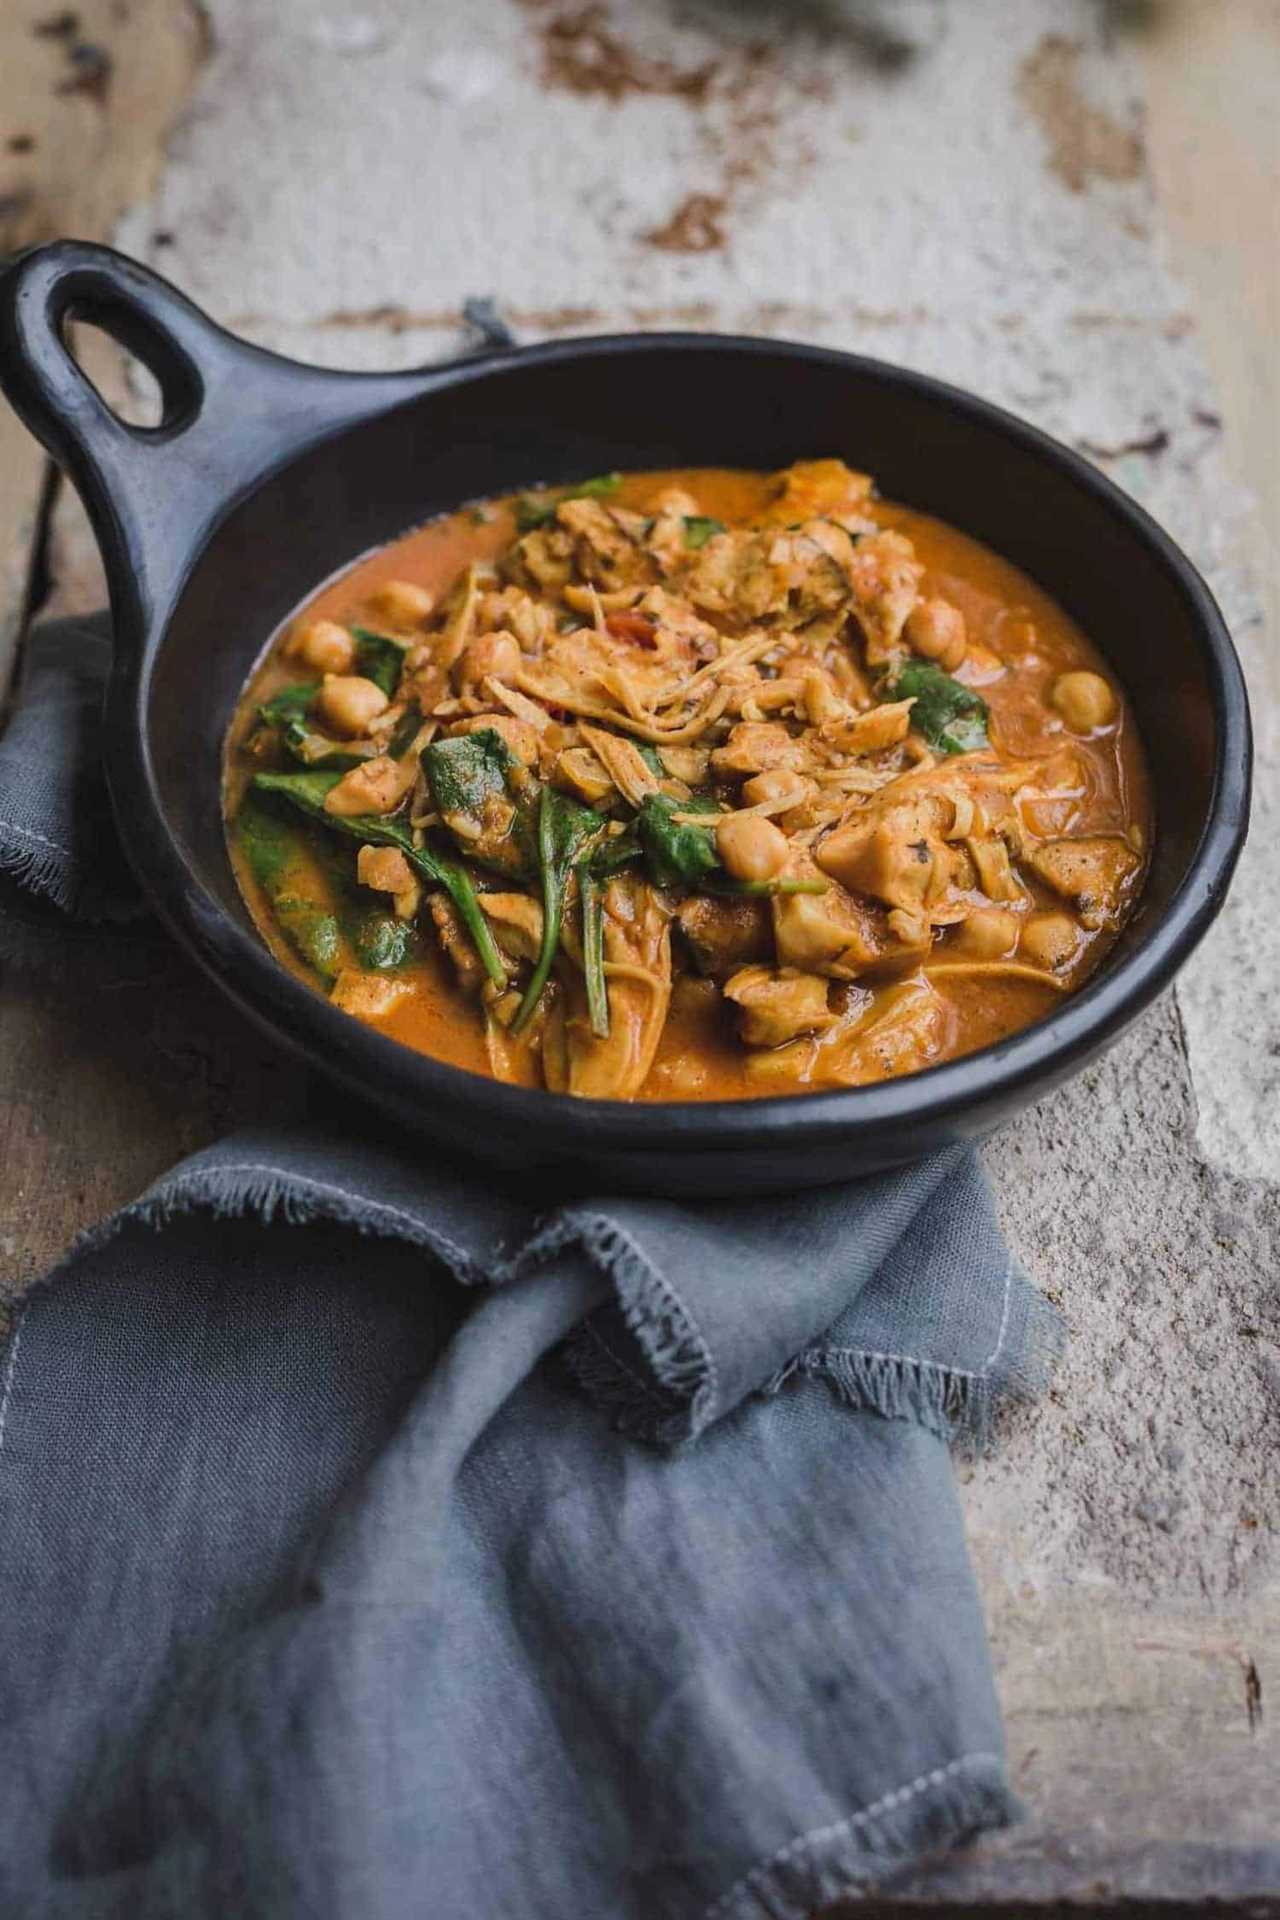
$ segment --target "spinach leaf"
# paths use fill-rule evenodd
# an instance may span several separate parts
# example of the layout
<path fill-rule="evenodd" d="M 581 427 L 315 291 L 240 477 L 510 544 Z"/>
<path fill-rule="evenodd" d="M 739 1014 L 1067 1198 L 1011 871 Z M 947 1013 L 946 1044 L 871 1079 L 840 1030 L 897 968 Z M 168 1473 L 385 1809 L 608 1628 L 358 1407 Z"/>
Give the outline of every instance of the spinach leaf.
<path fill-rule="evenodd" d="M 621 833 L 608 835 L 591 852 L 589 863 L 593 875 L 600 880 L 607 879 L 627 865 L 643 857 L 643 848 L 633 819 Z"/>
<path fill-rule="evenodd" d="M 284 937 L 304 961 L 330 984 L 340 967 L 341 940 L 337 916 L 298 892 L 290 876 L 306 849 L 297 832 L 249 795 L 237 815 L 235 826 L 237 843 L 252 875 L 265 894 Z"/>
<path fill-rule="evenodd" d="M 724 523 L 711 516 L 684 516 L 684 538 L 686 547 L 695 550 L 701 549 L 711 538 L 726 531 Z"/>
<path fill-rule="evenodd" d="M 402 967 L 413 958 L 416 942 L 412 925 L 384 912 L 376 911 L 365 915 L 357 922 L 354 932 L 354 945 L 362 967 L 372 970 L 384 970 Z"/>
<path fill-rule="evenodd" d="M 949 754 L 963 754 L 989 745 L 987 728 L 988 708 L 984 700 L 932 663 L 913 661 L 902 667 L 892 681 L 878 689 L 885 700 L 916 699 L 911 714 L 911 725 L 933 746 Z"/>
<path fill-rule="evenodd" d="M 827 880 L 785 877 L 758 881 L 741 880 L 728 875 L 719 857 L 711 823 L 723 812 L 715 801 L 696 795 L 681 801 L 661 793 L 649 796 L 635 823 L 651 878 L 657 885 L 723 895 L 772 897 L 776 895 L 821 894 L 828 890 Z M 709 827 L 675 824 L 673 814 L 706 813 Z"/>
<path fill-rule="evenodd" d="M 340 742 L 315 730 L 304 719 L 289 719 L 281 730 L 281 738 L 289 754 L 305 766 L 333 770 L 348 770 L 373 756 L 373 747 L 357 747 L 345 742 Z"/>
<path fill-rule="evenodd" d="M 532 975 L 510 1028 L 517 1035 L 527 1024 L 539 1002 L 559 946 L 565 897 L 570 871 L 603 831 L 604 823 L 600 815 L 547 785 L 541 789 L 538 805 L 537 844 L 543 907 L 543 930 L 539 952 Z"/>
<path fill-rule="evenodd" d="M 423 750 L 421 761 L 437 808 L 444 815 L 456 813 L 480 823 L 487 799 L 507 794 L 509 773 L 519 764 L 500 734 L 488 727 L 474 732 L 433 741 Z"/>
<path fill-rule="evenodd" d="M 667 778 L 666 771 L 659 756 L 657 749 L 653 744 L 637 740 L 633 743 L 642 760 L 653 775 L 660 780 Z"/>
<path fill-rule="evenodd" d="M 356 643 L 354 669 L 357 674 L 374 682 L 390 700 L 395 697 L 409 643 L 360 627 L 353 627 L 352 633 Z"/>
<path fill-rule="evenodd" d="M 308 766 L 346 770 L 371 754 L 372 749 L 358 749 L 334 740 L 315 729 L 306 717 L 322 683 L 313 681 L 288 685 L 257 709 L 261 725 L 276 730 L 289 755 Z"/>
<path fill-rule="evenodd" d="M 320 690 L 320 680 L 290 684 L 281 689 L 269 700 L 258 707 L 258 715 L 261 722 L 269 727 L 282 728 L 292 721 L 303 719 Z"/>
<path fill-rule="evenodd" d="M 622 475 L 619 471 L 613 470 L 587 479 L 570 488 L 562 497 L 569 499 L 588 497 L 598 498 L 607 497 L 618 491 L 622 484 Z"/>
<path fill-rule="evenodd" d="M 554 521 L 557 507 L 562 501 L 580 498 L 605 498 L 616 492 L 622 484 L 622 474 L 617 471 L 591 477 L 571 487 L 548 493 L 526 492 L 517 498 L 514 509 L 517 532 L 524 534 L 549 525 Z"/>
<path fill-rule="evenodd" d="M 695 795 L 681 802 L 664 793 L 650 794 L 636 817 L 636 826 L 650 875 L 659 886 L 698 889 L 709 876 L 723 871 L 711 828 L 675 824 L 674 814 L 705 813 L 714 818 L 723 811 L 716 802 Z"/>
<path fill-rule="evenodd" d="M 388 756 L 393 759 L 398 759 L 407 753 L 424 721 L 416 702 L 409 704 L 404 714 L 394 728 L 385 750 Z"/>
<path fill-rule="evenodd" d="M 471 937 L 489 978 L 500 987 L 506 987 L 507 974 L 487 922 L 478 905 L 472 883 L 464 865 L 428 847 L 416 848 L 410 828 L 405 821 L 375 815 L 341 816 L 324 812 L 324 800 L 341 775 L 335 772 L 314 771 L 295 774 L 258 773 L 252 783 L 257 791 L 275 795 L 322 826 L 368 844 L 392 845 L 400 850 L 412 866 L 430 885 L 443 888 L 449 895 Z"/>
<path fill-rule="evenodd" d="M 599 878 L 589 860 L 580 864 L 577 869 L 582 920 L 581 940 L 586 995 L 591 1032 L 597 1037 L 607 1039 L 609 1032 L 609 1008 L 604 964 L 602 891 Z"/>
<path fill-rule="evenodd" d="M 432 742 L 422 751 L 421 762 L 436 808 L 462 850 L 480 863 L 516 878 L 531 879 L 538 873 L 536 810 L 537 789 L 499 733 L 489 728 Z"/>

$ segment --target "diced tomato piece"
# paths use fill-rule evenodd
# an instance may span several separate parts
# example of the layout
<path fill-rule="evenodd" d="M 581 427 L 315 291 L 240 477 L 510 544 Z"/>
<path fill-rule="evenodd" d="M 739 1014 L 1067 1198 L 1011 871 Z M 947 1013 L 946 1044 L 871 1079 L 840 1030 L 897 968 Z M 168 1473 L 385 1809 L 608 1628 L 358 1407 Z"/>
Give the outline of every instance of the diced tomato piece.
<path fill-rule="evenodd" d="M 650 647 L 656 645 L 657 631 L 653 623 L 643 615 L 629 611 L 620 611 L 607 614 L 605 624 L 609 631 L 617 637 Z"/>

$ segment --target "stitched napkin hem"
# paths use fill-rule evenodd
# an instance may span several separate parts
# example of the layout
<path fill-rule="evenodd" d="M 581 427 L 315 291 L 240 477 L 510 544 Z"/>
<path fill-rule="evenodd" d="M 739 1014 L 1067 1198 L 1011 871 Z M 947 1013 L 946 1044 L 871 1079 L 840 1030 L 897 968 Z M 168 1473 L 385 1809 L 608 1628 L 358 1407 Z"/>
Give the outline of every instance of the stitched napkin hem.
<path fill-rule="evenodd" d="M 750 1871 L 705 1911 L 702 1920 L 807 1920 L 819 1908 L 884 1881 L 930 1852 L 953 1846 L 974 1835 L 1007 1827 L 1022 1817 L 1021 1805 L 1004 1782 L 1002 1761 L 994 1752 L 969 1753 L 922 1775 L 836 1823 L 798 1836 Z"/>

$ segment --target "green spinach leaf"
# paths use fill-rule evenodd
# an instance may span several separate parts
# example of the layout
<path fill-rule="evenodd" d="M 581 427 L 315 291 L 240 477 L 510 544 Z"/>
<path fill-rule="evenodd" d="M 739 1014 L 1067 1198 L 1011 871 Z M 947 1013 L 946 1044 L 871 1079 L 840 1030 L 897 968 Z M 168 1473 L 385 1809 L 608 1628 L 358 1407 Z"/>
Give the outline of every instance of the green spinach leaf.
<path fill-rule="evenodd" d="M 408 752 L 423 722 L 421 712 L 416 703 L 412 701 L 394 728 L 386 748 L 387 755 L 393 759 L 398 759 Z"/>
<path fill-rule="evenodd" d="M 409 643 L 361 627 L 353 627 L 352 633 L 356 643 L 354 670 L 357 674 L 374 682 L 389 699 L 393 699 L 398 687 Z"/>
<path fill-rule="evenodd" d="M 325 735 L 311 725 L 307 715 L 321 687 L 320 681 L 288 685 L 257 709 L 260 724 L 276 731 L 289 754 L 306 766 L 345 770 L 371 755 L 372 748 L 356 748 Z"/>
<path fill-rule="evenodd" d="M 248 794 L 235 822 L 237 843 L 253 877 L 262 888 L 283 935 L 302 959 L 331 984 L 341 964 L 341 936 L 336 915 L 298 893 L 289 875 L 307 851 L 298 831 Z"/>
<path fill-rule="evenodd" d="M 987 723 L 989 710 L 985 701 L 933 663 L 913 661 L 902 667 L 891 681 L 883 684 L 879 690 L 885 700 L 915 699 L 910 718 L 913 729 L 920 733 L 931 745 L 951 755 L 975 751 L 989 745 Z"/>
<path fill-rule="evenodd" d="M 713 516 L 684 516 L 684 538 L 686 547 L 695 550 L 701 549 L 712 538 L 726 531 L 726 525 Z"/>
<path fill-rule="evenodd" d="M 538 800 L 537 844 L 543 907 L 543 928 L 540 949 L 531 977 L 510 1029 L 517 1034 L 526 1026 L 539 1002 L 560 944 L 565 897 L 570 872 L 604 830 L 602 816 L 549 786 L 542 787 Z"/>
<path fill-rule="evenodd" d="M 273 794 L 325 828 L 367 844 L 391 845 L 403 852 L 410 865 L 431 885 L 446 890 L 471 937 L 489 978 L 501 988 L 507 984 L 506 970 L 488 924 L 478 904 L 470 876 L 462 864 L 427 847 L 417 848 L 406 821 L 374 815 L 342 816 L 324 812 L 324 800 L 341 775 L 335 772 L 316 771 L 294 774 L 257 774 L 252 785 L 258 792 Z"/>
<path fill-rule="evenodd" d="M 411 924 L 385 912 L 376 911 L 366 914 L 358 920 L 354 932 L 354 946 L 362 966 L 371 970 L 385 970 L 403 967 L 415 956 L 416 938 Z"/>
<path fill-rule="evenodd" d="M 589 478 L 573 486 L 552 492 L 526 492 L 517 498 L 514 509 L 517 532 L 524 534 L 546 526 L 554 522 L 557 506 L 563 501 L 580 498 L 607 498 L 618 490 L 623 482 L 621 472 L 611 472 Z"/>
<path fill-rule="evenodd" d="M 497 731 L 488 728 L 432 742 L 422 751 L 421 762 L 436 808 L 461 849 L 475 861 L 515 878 L 534 879 L 539 869 L 537 849 L 537 787 Z"/>
<path fill-rule="evenodd" d="M 281 739 L 290 755 L 307 767 L 331 770 L 348 770 L 373 755 L 373 748 L 337 741 L 315 730 L 304 719 L 289 719 L 281 729 Z"/>
<path fill-rule="evenodd" d="M 713 830 L 714 821 L 723 811 L 715 801 L 696 795 L 681 801 L 661 793 L 649 796 L 636 818 L 635 824 L 651 879 L 658 885 L 715 894 L 771 897 L 776 895 L 821 894 L 828 890 L 827 880 L 789 877 L 758 881 L 741 880 L 728 875 L 719 857 Z M 708 826 L 678 825 L 672 815 L 707 814 Z"/>
<path fill-rule="evenodd" d="M 258 715 L 261 722 L 268 727 L 282 728 L 291 721 L 300 720 L 309 710 L 321 687 L 321 681 L 290 683 L 281 689 L 270 699 L 258 707 Z"/>
<path fill-rule="evenodd" d="M 636 817 L 636 826 L 650 875 L 659 886 L 698 889 L 710 876 L 723 871 L 711 826 L 678 825 L 672 817 L 677 814 L 705 813 L 712 819 L 723 811 L 716 802 L 696 795 L 679 801 L 665 793 L 650 794 Z"/>
<path fill-rule="evenodd" d="M 589 859 L 577 867 L 581 914 L 581 940 L 585 987 L 591 1032 L 599 1038 L 607 1038 L 609 1033 L 609 1010 L 603 948 L 603 908 L 601 882 Z"/>

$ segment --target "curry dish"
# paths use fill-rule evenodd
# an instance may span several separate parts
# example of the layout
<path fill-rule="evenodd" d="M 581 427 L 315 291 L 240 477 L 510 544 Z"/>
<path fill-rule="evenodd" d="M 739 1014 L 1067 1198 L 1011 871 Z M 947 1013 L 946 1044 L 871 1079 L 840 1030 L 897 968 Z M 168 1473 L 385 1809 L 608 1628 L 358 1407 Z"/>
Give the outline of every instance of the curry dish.
<path fill-rule="evenodd" d="M 247 689 L 229 736 L 225 798 L 235 870 L 256 923 L 277 957 L 348 1014 L 425 1053 L 506 1081 L 599 1099 L 694 1100 L 783 1094 L 883 1081 L 977 1049 L 1038 1020 L 1095 968 L 1135 903 L 1146 864 L 1151 828 L 1142 752 L 1122 690 L 1089 642 L 1025 575 L 957 531 L 877 496 L 870 477 L 823 458 L 770 475 L 716 469 L 613 475 L 462 509 L 367 557 L 322 590 L 271 647 Z"/>

